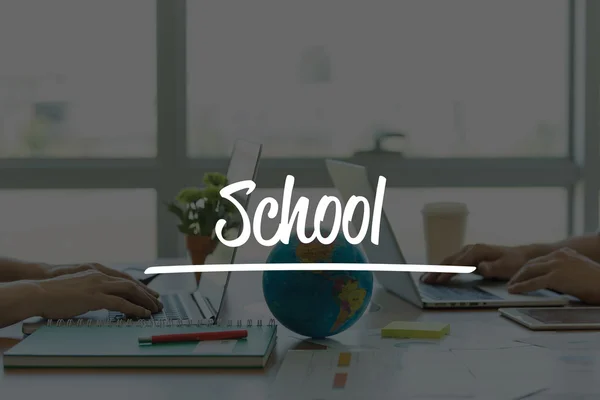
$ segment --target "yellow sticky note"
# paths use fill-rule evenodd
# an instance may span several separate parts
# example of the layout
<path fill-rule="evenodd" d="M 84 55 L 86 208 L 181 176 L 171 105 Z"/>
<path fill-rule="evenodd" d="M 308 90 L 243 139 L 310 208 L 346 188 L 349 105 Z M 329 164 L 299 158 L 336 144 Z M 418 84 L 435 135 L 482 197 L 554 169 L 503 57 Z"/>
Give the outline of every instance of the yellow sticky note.
<path fill-rule="evenodd" d="M 450 328 L 449 324 L 430 322 L 413 322 L 393 321 L 381 330 L 381 334 L 383 338 L 407 338 L 430 339 L 439 339 L 450 333 Z"/>
<path fill-rule="evenodd" d="M 340 353 L 338 361 L 338 366 L 342 367 L 343 366 L 349 366 L 351 361 L 351 353 L 347 352 L 342 352 L 344 353 Z"/>

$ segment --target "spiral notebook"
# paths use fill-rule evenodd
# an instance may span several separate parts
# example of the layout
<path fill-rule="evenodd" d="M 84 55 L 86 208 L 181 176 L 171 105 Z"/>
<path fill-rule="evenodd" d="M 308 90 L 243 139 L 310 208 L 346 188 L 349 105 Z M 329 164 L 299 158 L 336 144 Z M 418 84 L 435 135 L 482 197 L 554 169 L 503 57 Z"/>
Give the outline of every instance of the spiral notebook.
<path fill-rule="evenodd" d="M 71 320 L 58 323 L 50 322 L 40 328 L 4 354 L 4 367 L 67 368 L 75 367 L 102 368 L 260 368 L 265 366 L 275 346 L 277 327 L 274 319 L 263 325 L 262 321 L 240 321 L 214 324 L 210 321 L 126 321 L 117 325 L 94 321 L 75 323 Z M 244 329 L 248 331 L 247 338 L 239 340 L 209 341 L 143 345 L 138 344 L 138 338 L 158 335 L 233 330 Z"/>

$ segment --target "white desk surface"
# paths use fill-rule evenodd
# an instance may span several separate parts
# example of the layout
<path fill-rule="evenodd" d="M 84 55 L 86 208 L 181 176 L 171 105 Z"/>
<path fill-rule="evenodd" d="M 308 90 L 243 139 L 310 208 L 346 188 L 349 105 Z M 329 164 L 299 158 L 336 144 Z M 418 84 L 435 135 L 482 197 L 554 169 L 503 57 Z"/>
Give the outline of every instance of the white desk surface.
<path fill-rule="evenodd" d="M 381 308 L 377 311 L 368 313 L 346 333 L 334 338 L 342 345 L 352 337 L 378 329 L 393 320 L 445 321 L 451 324 L 451 335 L 449 339 L 461 363 L 486 380 L 492 377 L 509 385 L 524 385 L 527 381 L 547 390 L 527 398 L 576 398 L 578 394 L 592 393 L 591 398 L 600 398 L 600 340 L 596 348 L 568 349 L 561 343 L 569 337 L 577 338 L 576 333 L 534 333 L 499 316 L 496 310 L 436 311 L 421 311 L 378 287 L 374 291 L 372 302 Z M 0 373 L 0 398 L 40 399 L 48 397 L 122 400 L 134 398 L 147 399 L 197 398 L 216 399 L 266 399 L 279 367 L 289 349 L 318 348 L 280 326 L 278 330 L 278 342 L 276 350 L 265 370 L 72 370 L 5 370 Z M 272 317 L 263 301 L 260 272 L 233 273 L 225 304 L 224 317 L 228 319 L 268 319 Z M 193 278 L 188 275 L 169 275 L 158 278 L 152 285 L 156 290 L 194 288 Z M 516 339 L 549 336 L 559 339 L 552 349 L 515 342 Z M 16 342 L 9 337 L 19 334 L 20 326 L 0 330 L 0 349 L 5 350 Z"/>

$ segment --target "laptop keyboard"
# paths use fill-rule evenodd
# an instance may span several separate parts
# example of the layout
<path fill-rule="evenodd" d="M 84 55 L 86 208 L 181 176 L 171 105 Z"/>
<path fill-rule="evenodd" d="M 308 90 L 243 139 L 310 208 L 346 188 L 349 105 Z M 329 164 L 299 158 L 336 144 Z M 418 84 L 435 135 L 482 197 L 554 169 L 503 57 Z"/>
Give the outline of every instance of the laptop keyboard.
<path fill-rule="evenodd" d="M 165 321 L 163 320 L 187 320 L 188 316 L 186 312 L 180 297 L 175 294 L 168 294 L 164 295 L 161 295 L 159 299 L 163 305 L 163 309 L 159 312 L 152 315 L 145 320 Z M 128 318 L 123 313 L 110 311 L 109 314 L 109 319 L 112 321 L 124 320 Z"/>
<path fill-rule="evenodd" d="M 465 287 L 440 286 L 436 285 L 421 284 L 419 287 L 421 293 L 434 300 L 455 300 L 459 301 L 464 300 L 499 300 L 502 298 L 478 288 L 474 287 L 465 288 Z"/>

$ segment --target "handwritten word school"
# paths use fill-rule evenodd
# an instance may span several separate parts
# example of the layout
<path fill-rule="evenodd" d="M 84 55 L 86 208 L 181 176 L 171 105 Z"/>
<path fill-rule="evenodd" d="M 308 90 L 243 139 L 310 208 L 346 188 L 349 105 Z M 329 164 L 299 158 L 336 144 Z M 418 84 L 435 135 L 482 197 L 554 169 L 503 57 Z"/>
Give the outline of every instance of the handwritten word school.
<path fill-rule="evenodd" d="M 385 193 L 386 177 L 379 177 L 372 211 L 368 200 L 362 196 L 351 196 L 344 209 L 338 198 L 333 196 L 324 196 L 319 200 L 314 217 L 313 232 L 308 238 L 305 231 L 308 215 L 309 199 L 303 196 L 299 198 L 290 215 L 290 211 L 295 178 L 289 174 L 285 181 L 281 210 L 278 201 L 271 197 L 266 197 L 258 205 L 252 223 L 245 209 L 232 194 L 244 190 L 248 196 L 256 189 L 256 183 L 251 180 L 237 182 L 222 188 L 220 192 L 221 196 L 233 203 L 242 217 L 242 230 L 236 239 L 228 240 L 224 238 L 223 231 L 226 225 L 226 220 L 222 219 L 217 222 L 215 227 L 218 240 L 228 247 L 240 247 L 248 241 L 253 233 L 257 242 L 263 246 L 270 247 L 280 242 L 288 245 L 294 224 L 297 221 L 297 233 L 299 240 L 303 243 L 309 243 L 316 240 L 325 245 L 333 243 L 338 235 L 341 229 L 346 240 L 352 244 L 360 244 L 365 238 L 371 223 L 371 235 L 370 239 L 373 244 L 378 245 L 380 224 Z M 262 237 L 261 229 L 263 216 L 266 212 L 267 218 L 274 219 L 281 214 L 279 227 L 273 237 L 266 239 Z M 356 237 L 351 237 L 350 226 L 356 209 L 361 203 L 363 207 L 363 216 L 361 226 Z M 328 209 L 332 204 L 334 208 L 334 222 L 326 237 L 322 236 L 321 227 Z"/>

